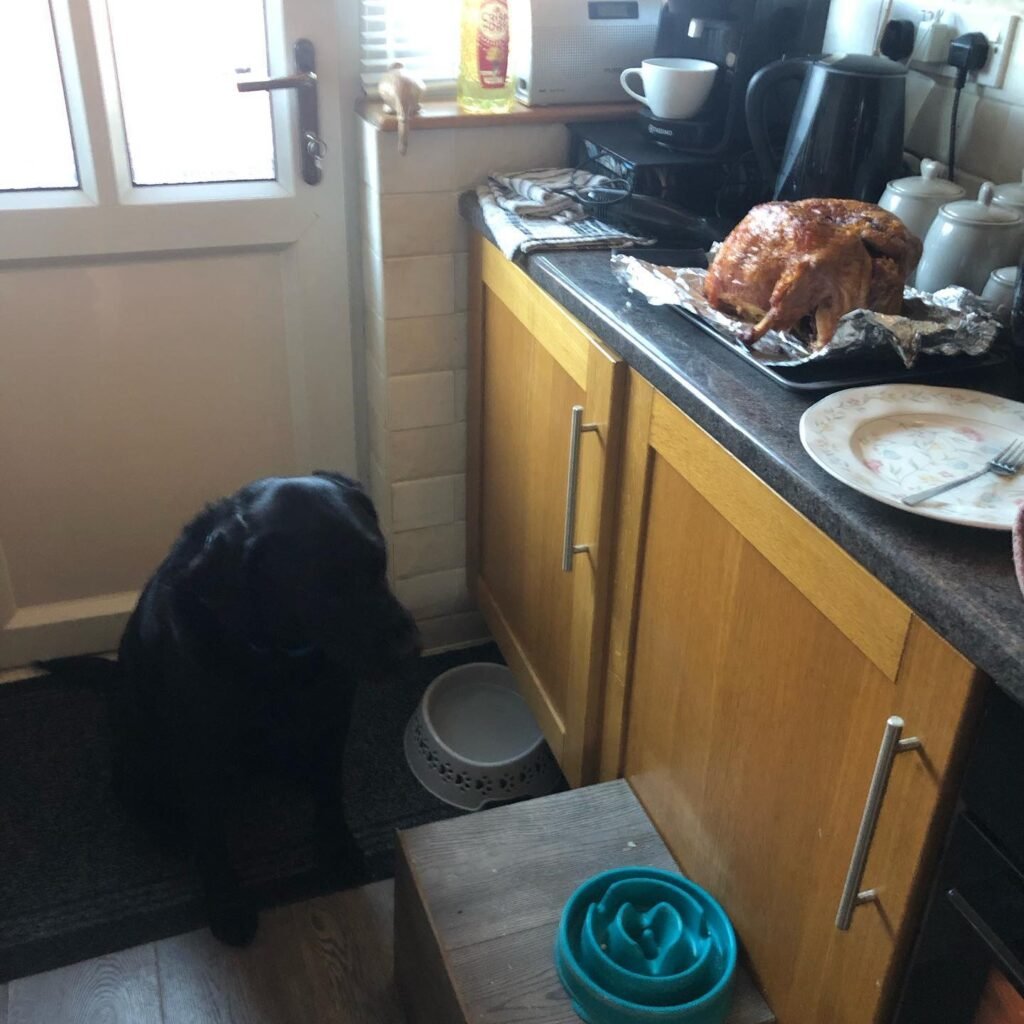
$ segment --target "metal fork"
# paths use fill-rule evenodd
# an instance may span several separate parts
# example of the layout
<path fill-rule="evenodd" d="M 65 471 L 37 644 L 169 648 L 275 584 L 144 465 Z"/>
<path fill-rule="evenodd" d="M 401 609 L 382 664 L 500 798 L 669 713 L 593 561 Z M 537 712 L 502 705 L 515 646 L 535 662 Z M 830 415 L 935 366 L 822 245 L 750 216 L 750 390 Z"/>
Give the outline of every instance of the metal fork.
<path fill-rule="evenodd" d="M 955 480 L 906 496 L 901 499 L 902 503 L 909 506 L 915 506 L 931 498 L 979 478 L 989 472 L 1005 477 L 1014 477 L 1024 466 L 1024 441 L 1017 440 L 1010 443 L 978 471 Z"/>

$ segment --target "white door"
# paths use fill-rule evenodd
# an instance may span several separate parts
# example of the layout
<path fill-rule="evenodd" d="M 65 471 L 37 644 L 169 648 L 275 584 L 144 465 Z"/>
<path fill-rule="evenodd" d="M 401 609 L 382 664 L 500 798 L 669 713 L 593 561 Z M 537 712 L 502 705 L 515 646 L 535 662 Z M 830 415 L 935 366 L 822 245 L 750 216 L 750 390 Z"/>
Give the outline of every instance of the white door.
<path fill-rule="evenodd" d="M 262 475 L 326 468 L 356 472 L 343 137 L 357 72 L 353 25 L 342 25 L 350 0 L 120 0 L 14 0 L 0 4 L 0 668 L 47 656 L 112 648 L 138 591 L 184 523 L 205 504 Z M 296 41 L 308 39 L 315 51 L 322 180 L 313 186 L 302 179 L 297 89 L 239 93 L 237 82 L 294 74 Z"/>

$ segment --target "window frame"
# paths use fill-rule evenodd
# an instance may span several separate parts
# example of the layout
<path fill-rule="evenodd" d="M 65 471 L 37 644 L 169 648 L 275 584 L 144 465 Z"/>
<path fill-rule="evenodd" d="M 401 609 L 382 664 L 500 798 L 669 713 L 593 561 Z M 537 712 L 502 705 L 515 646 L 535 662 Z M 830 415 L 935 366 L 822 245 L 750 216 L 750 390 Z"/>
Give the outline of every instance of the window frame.
<path fill-rule="evenodd" d="M 368 95 L 377 97 L 379 81 L 392 61 L 399 60 L 408 63 L 410 56 L 403 54 L 389 34 L 387 45 L 383 47 L 384 55 L 378 59 L 369 60 L 368 55 L 373 34 L 368 25 L 371 17 L 366 8 L 374 6 L 386 6 L 386 0 L 356 0 L 359 7 L 360 31 L 359 37 L 360 69 L 360 81 Z M 421 76 L 426 87 L 426 95 L 431 98 L 454 98 L 456 91 L 458 72 L 458 45 L 456 45 L 456 66 L 451 69 L 452 75 L 443 77 L 433 77 L 423 74 L 414 65 L 410 69 L 412 73 Z M 461 0 L 448 0 L 460 10 L 451 12 L 455 23 L 454 29 L 458 33 L 461 19 Z"/>
<path fill-rule="evenodd" d="M 314 217 L 302 191 L 295 141 L 294 99 L 287 90 L 270 93 L 277 180 L 158 185 L 133 184 L 106 0 L 49 0 L 79 181 L 78 188 L 62 187 L 0 192 L 0 260 L 22 260 L 175 250 L 290 244 L 298 239 Z M 265 0 L 270 76 L 289 74 L 292 57 L 285 24 L 284 0 Z"/>

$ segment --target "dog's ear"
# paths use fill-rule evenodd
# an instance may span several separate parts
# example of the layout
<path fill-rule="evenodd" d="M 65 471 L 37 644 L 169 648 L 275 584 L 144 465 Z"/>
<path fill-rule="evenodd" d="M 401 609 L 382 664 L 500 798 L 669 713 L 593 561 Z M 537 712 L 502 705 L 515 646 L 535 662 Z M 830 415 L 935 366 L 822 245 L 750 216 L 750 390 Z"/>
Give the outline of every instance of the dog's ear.
<path fill-rule="evenodd" d="M 346 489 L 355 489 L 362 491 L 362 485 L 356 480 L 334 471 L 320 470 L 315 470 L 312 475 L 321 478 L 329 480 Z"/>
<path fill-rule="evenodd" d="M 372 500 L 360 482 L 336 472 L 330 471 L 317 470 L 312 474 L 317 477 L 329 480 L 339 486 L 351 500 L 369 515 L 375 525 L 379 524 L 377 512 Z"/>

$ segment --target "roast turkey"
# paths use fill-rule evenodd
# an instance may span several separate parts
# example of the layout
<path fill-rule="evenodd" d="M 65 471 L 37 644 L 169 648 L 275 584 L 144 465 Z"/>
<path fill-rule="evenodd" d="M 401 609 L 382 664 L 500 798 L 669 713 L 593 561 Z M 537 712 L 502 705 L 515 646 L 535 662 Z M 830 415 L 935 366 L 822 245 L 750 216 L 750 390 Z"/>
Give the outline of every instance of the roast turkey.
<path fill-rule="evenodd" d="M 830 341 L 842 316 L 857 308 L 886 313 L 900 312 L 905 282 L 917 265 L 923 245 L 897 217 L 872 204 L 842 199 L 807 199 L 794 202 L 771 202 L 756 206 L 723 242 L 706 277 L 705 295 L 713 307 L 752 324 L 744 339 L 751 344 L 771 329 L 799 331 L 816 349 Z"/>

